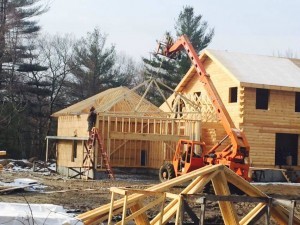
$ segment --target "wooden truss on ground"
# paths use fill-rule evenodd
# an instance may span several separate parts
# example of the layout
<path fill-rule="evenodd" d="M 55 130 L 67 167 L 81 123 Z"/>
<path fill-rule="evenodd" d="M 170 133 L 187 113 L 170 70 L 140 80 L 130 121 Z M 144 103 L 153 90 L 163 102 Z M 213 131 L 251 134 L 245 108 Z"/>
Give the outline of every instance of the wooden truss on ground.
<path fill-rule="evenodd" d="M 288 210 L 278 201 L 274 201 L 265 194 L 245 180 L 237 175 L 225 166 L 221 165 L 215 165 L 213 166 L 207 166 L 191 172 L 187 174 L 148 188 L 144 190 L 138 190 L 115 188 L 111 188 L 112 195 L 110 204 L 105 205 L 77 216 L 78 219 L 89 225 L 99 224 L 104 221 L 108 221 L 109 224 L 127 224 L 130 220 L 134 220 L 135 224 L 142 225 L 147 225 L 166 224 L 172 220 L 176 224 L 183 224 L 182 218 L 183 212 L 182 208 L 185 204 L 185 199 L 190 196 L 201 193 L 205 185 L 212 182 L 215 194 L 215 199 L 218 203 L 222 216 L 225 225 L 239 225 L 254 224 L 265 212 L 268 218 L 271 216 L 281 225 L 293 224 L 300 225 L 300 219 Z M 242 218 L 238 218 L 237 211 L 232 201 L 232 197 L 230 191 L 228 184 L 232 184 L 248 195 L 248 198 L 253 197 L 252 202 L 258 203 L 249 213 Z M 167 192 L 173 187 L 184 184 L 189 184 L 180 193 L 176 194 Z M 150 209 L 157 211 L 157 215 L 150 220 L 145 213 Z M 112 222 L 112 218 L 117 215 L 122 215 L 122 220 L 118 222 Z M 202 215 L 198 220 L 198 224 L 204 224 Z M 123 195 L 121 199 L 115 200 L 116 194 Z M 143 202 L 150 196 L 151 201 Z M 203 209 L 201 214 L 204 215 Z"/>

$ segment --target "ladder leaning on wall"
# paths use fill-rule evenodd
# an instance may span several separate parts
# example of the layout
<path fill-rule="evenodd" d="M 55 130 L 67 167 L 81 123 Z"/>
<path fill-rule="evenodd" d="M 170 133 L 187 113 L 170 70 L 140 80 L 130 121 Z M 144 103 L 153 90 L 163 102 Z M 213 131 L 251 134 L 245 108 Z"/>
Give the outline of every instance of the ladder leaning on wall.
<path fill-rule="evenodd" d="M 90 136 L 88 142 L 88 150 L 87 152 L 91 153 L 96 146 L 96 140 L 98 143 L 98 154 L 100 153 L 102 157 L 102 163 L 104 166 L 108 176 L 108 178 L 113 179 L 115 178 L 114 174 L 110 165 L 109 158 L 106 149 L 104 148 L 103 141 L 96 127 L 93 127 L 91 131 Z"/>

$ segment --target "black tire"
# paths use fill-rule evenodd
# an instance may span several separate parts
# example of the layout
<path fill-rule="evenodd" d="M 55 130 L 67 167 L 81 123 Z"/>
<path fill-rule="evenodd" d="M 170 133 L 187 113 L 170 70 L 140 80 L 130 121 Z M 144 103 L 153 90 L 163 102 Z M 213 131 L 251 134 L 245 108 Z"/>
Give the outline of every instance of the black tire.
<path fill-rule="evenodd" d="M 168 162 L 165 163 L 160 167 L 159 172 L 159 180 L 162 182 L 164 182 L 171 179 L 175 178 L 175 171 L 173 166 L 174 165 Z"/>

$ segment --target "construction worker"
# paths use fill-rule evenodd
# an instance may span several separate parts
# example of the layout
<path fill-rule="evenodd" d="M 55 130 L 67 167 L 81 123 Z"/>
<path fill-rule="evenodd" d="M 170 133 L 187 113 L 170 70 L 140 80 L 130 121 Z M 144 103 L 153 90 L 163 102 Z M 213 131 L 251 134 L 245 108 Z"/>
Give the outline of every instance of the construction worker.
<path fill-rule="evenodd" d="M 97 114 L 95 110 L 95 108 L 93 105 L 90 109 L 90 111 L 87 119 L 88 123 L 88 128 L 89 136 L 91 132 L 93 127 L 95 127 L 96 122 Z"/>

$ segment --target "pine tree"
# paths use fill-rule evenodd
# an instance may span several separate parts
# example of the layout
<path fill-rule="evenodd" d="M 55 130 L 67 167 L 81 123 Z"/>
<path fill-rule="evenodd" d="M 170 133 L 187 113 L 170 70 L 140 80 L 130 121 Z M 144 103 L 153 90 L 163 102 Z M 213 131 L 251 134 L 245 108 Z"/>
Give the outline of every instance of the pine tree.
<path fill-rule="evenodd" d="M 40 27 L 35 19 L 48 9 L 38 2 L 41 0 L 0 0 L 0 89 L 1 87 L 0 100 L 1 104 L 0 109 L 0 128 L 6 128 L 5 132 L 1 132 L 0 139 L 5 148 L 11 149 L 10 154 L 16 157 L 25 157 L 24 150 L 34 148 L 29 140 L 34 137 L 34 126 L 30 128 L 28 122 L 30 119 L 26 113 L 26 108 L 31 104 L 26 103 L 27 94 L 26 90 L 31 90 L 32 84 L 27 83 L 27 73 L 46 69 L 36 64 L 31 63 L 33 49 L 30 41 L 35 38 L 39 31 Z"/>
<path fill-rule="evenodd" d="M 71 72 L 75 78 L 70 82 L 71 90 L 70 96 L 74 96 L 74 100 L 81 100 L 113 87 L 124 86 L 128 86 L 131 82 L 131 75 L 123 72 L 123 67 L 119 65 L 117 54 L 113 45 L 109 47 L 106 46 L 107 36 L 100 32 L 99 28 L 95 28 L 93 32 L 87 34 L 87 37 L 81 39 L 75 44 L 74 51 L 74 59 L 70 64 Z"/>
<path fill-rule="evenodd" d="M 175 40 L 179 37 L 184 34 L 188 36 L 192 44 L 197 52 L 199 52 L 203 49 L 207 47 L 211 41 L 214 35 L 214 29 L 208 29 L 208 23 L 202 19 L 202 14 L 195 15 L 193 7 L 189 6 L 185 6 L 179 15 L 176 21 L 175 28 L 176 35 Z M 153 77 L 158 78 L 164 83 L 170 87 L 175 88 L 190 67 L 191 63 L 186 54 L 182 53 L 180 59 L 174 60 L 167 59 L 159 55 L 155 55 L 150 59 L 143 58 L 146 70 L 145 75 L 145 80 L 149 77 Z M 160 105 L 163 101 L 162 97 L 155 91 L 153 90 L 150 100 L 155 104 Z M 164 90 L 166 97 L 170 94 L 170 91 Z M 169 36 L 171 32 L 166 32 L 165 35 Z"/>

